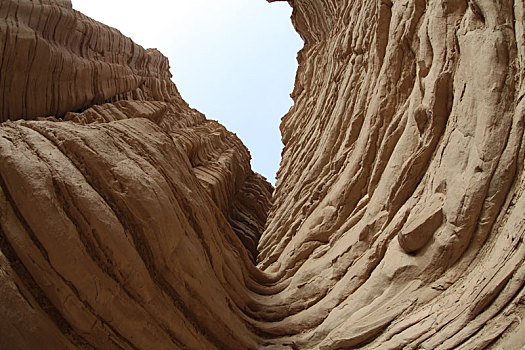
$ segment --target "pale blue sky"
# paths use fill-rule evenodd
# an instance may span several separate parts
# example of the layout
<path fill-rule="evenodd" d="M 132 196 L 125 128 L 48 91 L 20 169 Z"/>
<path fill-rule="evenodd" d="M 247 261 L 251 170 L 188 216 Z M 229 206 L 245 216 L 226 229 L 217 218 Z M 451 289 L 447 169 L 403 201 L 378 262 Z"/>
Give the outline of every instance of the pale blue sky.
<path fill-rule="evenodd" d="M 145 48 L 157 48 L 169 58 L 174 81 L 183 97 L 190 105 L 205 114 L 208 119 L 217 120 L 231 131 L 236 133 L 250 150 L 252 157 L 252 168 L 274 183 L 274 177 L 279 165 L 282 146 L 280 139 L 279 123 L 281 118 L 293 104 L 289 95 L 292 90 L 297 66 L 296 54 L 303 44 L 290 22 L 291 9 L 287 2 L 277 2 L 270 4 L 262 0 L 73 0 L 74 8 L 95 19 L 116 28 Z"/>

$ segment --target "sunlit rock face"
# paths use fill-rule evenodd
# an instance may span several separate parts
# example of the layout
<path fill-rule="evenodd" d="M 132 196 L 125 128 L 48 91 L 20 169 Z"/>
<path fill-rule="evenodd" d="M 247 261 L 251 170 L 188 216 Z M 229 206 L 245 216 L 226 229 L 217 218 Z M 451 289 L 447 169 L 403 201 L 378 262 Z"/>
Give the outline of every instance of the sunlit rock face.
<path fill-rule="evenodd" d="M 383 349 L 516 349 L 525 345 L 525 246 L 525 205 L 523 163 L 525 5 L 520 1 L 469 0 L 403 1 L 292 0 L 292 21 L 306 44 L 298 56 L 299 65 L 293 97 L 295 104 L 280 124 L 285 147 L 275 190 L 249 167 L 250 154 L 237 137 L 186 104 L 171 81 L 166 58 L 156 50 L 145 50 L 118 32 L 72 10 L 69 1 L 7 0 L 0 2 L 0 274 L 0 348 L 13 349 L 245 349 L 329 349 L 352 348 Z"/>

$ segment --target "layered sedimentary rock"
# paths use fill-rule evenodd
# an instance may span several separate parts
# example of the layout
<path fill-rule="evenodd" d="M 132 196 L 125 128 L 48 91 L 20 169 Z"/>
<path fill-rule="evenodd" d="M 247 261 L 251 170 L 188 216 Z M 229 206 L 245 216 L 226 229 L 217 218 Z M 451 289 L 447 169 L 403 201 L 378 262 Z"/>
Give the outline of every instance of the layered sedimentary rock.
<path fill-rule="evenodd" d="M 2 21 L 0 25 L 2 44 L 0 50 L 2 76 L 0 80 L 0 94 L 2 98 L 1 121 L 21 119 L 33 119 L 52 115 L 61 117 L 68 112 L 75 111 L 97 104 L 125 98 L 137 100 L 151 99 L 161 101 L 167 100 L 175 91 L 175 87 L 169 80 L 171 76 L 168 69 L 168 60 L 156 50 L 145 50 L 114 29 L 101 24 L 72 10 L 70 1 L 3 1 L 0 5 L 0 14 Z"/>
<path fill-rule="evenodd" d="M 272 188 L 263 178 L 251 171 L 249 152 L 235 135 L 191 108 L 182 100 L 170 78 L 167 59 L 155 50 L 145 50 L 115 30 L 94 21 L 71 9 L 71 2 L 13 1 L 0 2 L 0 24 L 2 41 L 0 157 L 0 349 L 107 349 L 111 348 L 152 349 L 228 347 L 235 343 L 252 348 L 258 345 L 241 309 L 248 299 L 245 278 L 254 268 L 256 245 L 265 223 Z"/>
<path fill-rule="evenodd" d="M 293 106 L 280 125 L 285 146 L 275 192 L 263 178 L 249 169 L 249 152 L 234 135 L 186 105 L 171 82 L 167 60 L 156 50 L 144 50 L 116 31 L 75 12 L 68 1 L 7 0 L 0 3 L 1 52 L 0 81 L 0 291 L 0 348 L 121 348 L 130 349 L 183 348 L 398 349 L 405 348 L 442 349 L 521 348 L 525 343 L 523 320 L 525 312 L 525 207 L 523 163 L 525 5 L 520 1 L 468 0 L 429 1 L 417 0 L 378 1 L 292 0 L 292 21 L 306 44 L 299 54 Z"/>
<path fill-rule="evenodd" d="M 425 349 L 480 348 L 515 348 L 523 343 L 524 254 L 523 169 L 524 68 L 523 1 L 307 1 L 295 0 L 293 20 L 306 45 L 299 55 L 299 68 L 293 96 L 295 104 L 280 125 L 285 145 L 270 221 L 260 243 L 260 267 L 279 273 L 284 286 L 280 299 L 287 304 L 265 308 L 273 333 L 284 335 L 299 348 L 421 348 Z"/>

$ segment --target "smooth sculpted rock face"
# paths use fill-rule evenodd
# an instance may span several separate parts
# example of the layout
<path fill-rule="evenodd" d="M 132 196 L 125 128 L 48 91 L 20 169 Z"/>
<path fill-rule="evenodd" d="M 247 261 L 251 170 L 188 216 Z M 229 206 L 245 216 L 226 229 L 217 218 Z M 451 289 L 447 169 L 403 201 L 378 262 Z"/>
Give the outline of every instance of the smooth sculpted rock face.
<path fill-rule="evenodd" d="M 0 306 L 0 348 L 13 349 L 263 349 L 484 349 L 517 349 L 525 346 L 525 246 L 524 142 L 525 4 L 519 0 L 373 0 L 292 0 L 292 22 L 306 44 L 298 56 L 299 65 L 293 97 L 295 104 L 280 124 L 285 147 L 275 190 L 249 167 L 250 154 L 235 135 L 186 105 L 170 78 L 167 59 L 155 50 L 145 50 L 118 32 L 72 10 L 69 1 L 7 0 L 0 2 Z"/>

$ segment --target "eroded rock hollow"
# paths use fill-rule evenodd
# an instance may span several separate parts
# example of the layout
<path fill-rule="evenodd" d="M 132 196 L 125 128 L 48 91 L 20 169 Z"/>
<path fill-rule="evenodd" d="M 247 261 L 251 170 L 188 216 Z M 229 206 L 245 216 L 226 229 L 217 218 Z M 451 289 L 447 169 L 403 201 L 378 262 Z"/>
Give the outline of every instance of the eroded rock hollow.
<path fill-rule="evenodd" d="M 69 0 L 2 0 L 0 6 L 0 348 L 5 349 L 328 349 L 355 348 L 378 349 L 517 349 L 525 345 L 525 247 L 525 179 L 523 168 L 525 4 L 520 0 L 291 0 L 293 24 L 303 39 L 291 110 L 282 118 L 283 157 L 275 189 L 250 168 L 250 154 L 236 136 L 186 104 L 171 81 L 167 59 L 157 50 L 145 50 L 117 31 L 74 11 Z"/>

